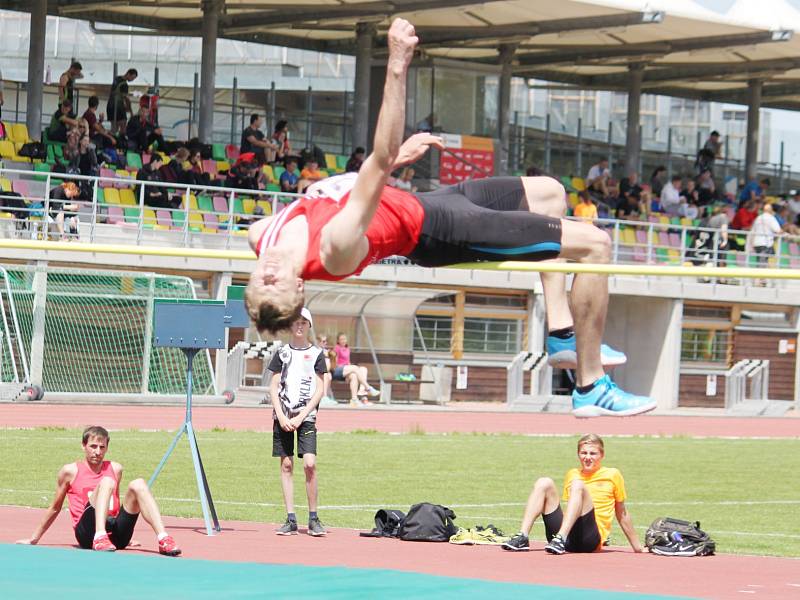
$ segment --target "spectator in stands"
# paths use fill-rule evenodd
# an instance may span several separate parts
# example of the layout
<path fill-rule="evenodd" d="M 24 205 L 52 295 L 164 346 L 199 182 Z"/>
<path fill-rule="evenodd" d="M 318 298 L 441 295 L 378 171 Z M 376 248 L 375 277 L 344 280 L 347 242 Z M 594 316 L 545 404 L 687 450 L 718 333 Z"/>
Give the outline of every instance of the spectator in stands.
<path fill-rule="evenodd" d="M 194 179 L 196 185 L 201 185 L 205 186 L 216 185 L 215 181 L 212 178 L 210 173 L 206 172 L 200 150 L 195 149 L 191 152 L 189 160 L 190 165 L 190 169 L 193 175 Z"/>
<path fill-rule="evenodd" d="M 667 169 L 663 166 L 658 166 L 653 172 L 650 179 L 650 186 L 654 197 L 661 197 L 661 193 L 665 185 L 667 174 Z"/>
<path fill-rule="evenodd" d="M 282 191 L 289 193 L 297 193 L 298 189 L 299 175 L 297 171 L 297 163 L 295 159 L 286 160 L 285 166 L 286 166 L 285 170 L 281 175 L 279 180 Z"/>
<path fill-rule="evenodd" d="M 770 178 L 763 178 L 758 182 L 754 180 L 746 184 L 739 194 L 739 202 L 740 206 L 750 200 L 756 200 L 763 199 L 771 183 Z"/>
<path fill-rule="evenodd" d="M 349 384 L 351 392 L 351 398 L 350 402 L 351 406 L 355 406 L 369 404 L 366 400 L 367 396 L 374 397 L 380 395 L 380 391 L 370 385 L 367 378 L 368 372 L 366 367 L 354 365 L 350 360 L 350 350 L 346 334 L 340 332 L 337 336 L 337 342 L 334 347 L 334 351 L 336 356 L 336 365 L 332 375 L 333 380 L 345 381 Z"/>
<path fill-rule="evenodd" d="M 768 203 L 764 205 L 762 213 L 754 220 L 751 232 L 752 246 L 757 256 L 758 264 L 766 264 L 770 256 L 774 254 L 774 245 L 775 237 L 782 235 L 782 230 L 778 221 L 775 216 L 774 210 L 772 205 Z"/>
<path fill-rule="evenodd" d="M 181 198 L 170 198 L 167 188 L 159 186 L 149 186 L 145 185 L 142 193 L 141 186 L 137 186 L 136 191 L 137 198 L 143 193 L 143 200 L 145 205 L 157 209 L 176 209 L 180 207 L 181 203 Z M 163 182 L 163 177 L 161 171 L 164 161 L 160 154 L 154 153 L 151 158 L 150 162 L 139 170 L 137 174 L 137 181 L 146 182 Z"/>
<path fill-rule="evenodd" d="M 130 147 L 140 153 L 149 149 L 155 144 L 157 148 L 163 150 L 165 147 L 165 142 L 162 131 L 158 124 L 151 121 L 148 107 L 140 107 L 138 115 L 131 117 L 127 125 L 126 132 Z"/>
<path fill-rule="evenodd" d="M 638 220 L 644 211 L 641 205 L 640 199 L 640 195 L 629 194 L 625 195 L 620 194 L 617 206 L 616 207 L 616 218 L 624 220 Z"/>
<path fill-rule="evenodd" d="M 286 158 L 292 155 L 292 150 L 289 141 L 288 121 L 284 120 L 280 120 L 276 123 L 272 137 L 272 141 L 276 147 L 271 162 L 284 163 Z"/>
<path fill-rule="evenodd" d="M 319 168 L 317 161 L 312 159 L 307 162 L 300 175 L 300 180 L 298 183 L 298 188 L 300 192 L 303 192 L 309 185 L 326 177 L 326 176 Z"/>
<path fill-rule="evenodd" d="M 705 168 L 698 177 L 697 182 L 698 204 L 703 206 L 712 203 L 716 196 L 716 191 L 715 182 L 711 170 Z"/>
<path fill-rule="evenodd" d="M 671 216 L 675 216 L 679 214 L 679 209 L 681 205 L 681 197 L 685 203 L 686 198 L 681 196 L 680 189 L 681 191 L 682 177 L 678 174 L 673 174 L 669 181 L 664 185 L 660 195 L 660 205 L 664 212 Z"/>
<path fill-rule="evenodd" d="M 720 140 L 720 133 L 715 130 L 711 132 L 702 149 L 705 153 L 707 166 L 713 173 L 713 168 L 715 160 L 722 157 L 722 143 Z"/>
<path fill-rule="evenodd" d="M 78 224 L 77 211 L 79 208 L 78 202 L 74 202 L 80 194 L 78 186 L 73 182 L 65 182 L 60 185 L 52 189 L 49 194 L 49 215 L 48 224 L 55 224 L 58 235 L 61 239 L 65 238 L 65 226 L 67 230 L 66 234 L 71 239 L 77 239 L 78 235 Z"/>
<path fill-rule="evenodd" d="M 700 200 L 699 191 L 697 188 L 695 180 L 688 176 L 685 187 L 681 190 L 680 195 L 685 197 L 688 202 L 694 201 L 699 207 L 701 205 Z"/>
<path fill-rule="evenodd" d="M 240 155 L 235 163 L 228 172 L 225 183 L 226 187 L 230 188 L 250 190 L 259 190 L 258 178 L 259 166 L 257 162 L 254 153 L 245 153 Z"/>
<path fill-rule="evenodd" d="M 65 100 L 54 113 L 51 119 L 47 132 L 48 139 L 53 141 L 66 142 L 69 128 L 77 128 L 78 122 L 77 117 L 72 111 L 72 104 L 70 100 Z"/>
<path fill-rule="evenodd" d="M 392 186 L 412 193 L 417 191 L 417 188 L 411 183 L 415 174 L 415 170 L 410 167 L 404 167 L 400 175 L 393 183 Z"/>
<path fill-rule="evenodd" d="M 82 66 L 80 62 L 74 61 L 66 71 L 60 77 L 58 86 L 59 100 L 59 106 L 69 100 L 71 106 L 75 106 L 74 95 L 74 89 L 75 81 L 83 77 L 82 70 Z"/>
<path fill-rule="evenodd" d="M 81 136 L 79 143 L 78 155 L 76 165 L 81 175 L 94 177 L 99 175 L 99 170 L 96 149 L 89 136 Z"/>
<path fill-rule="evenodd" d="M 358 172 L 364 160 L 366 150 L 362 147 L 357 147 L 354 151 L 350 156 L 346 164 L 345 171 L 348 172 Z"/>
<path fill-rule="evenodd" d="M 790 195 L 787 205 L 789 210 L 790 220 L 794 225 L 800 225 L 800 190 L 794 190 Z"/>
<path fill-rule="evenodd" d="M 744 202 L 737 211 L 731 223 L 732 229 L 745 231 L 750 230 L 754 222 L 758 215 L 760 200 L 752 199 Z"/>
<path fill-rule="evenodd" d="M 724 253 L 728 248 L 728 219 L 721 206 L 709 207 L 705 208 L 704 215 L 699 225 L 699 230 L 695 233 L 691 248 L 688 253 L 688 257 L 694 265 L 708 264 L 710 266 L 724 266 L 725 262 L 723 259 Z"/>
<path fill-rule="evenodd" d="M 587 190 L 583 190 L 577 193 L 582 201 L 576 205 L 573 212 L 574 216 L 590 221 L 594 220 L 598 218 L 598 213 L 597 208 Z"/>
<path fill-rule="evenodd" d="M 628 177 L 624 177 L 620 182 L 619 190 L 622 197 L 626 197 L 631 196 L 635 198 L 638 203 L 640 199 L 642 188 L 638 182 L 638 173 L 634 172 L 631 172 Z"/>
<path fill-rule="evenodd" d="M 681 203 L 679 209 L 679 216 L 687 218 L 693 220 L 697 219 L 699 215 L 699 208 L 696 201 L 687 199 L 688 198 L 681 196 Z"/>
<path fill-rule="evenodd" d="M 783 204 L 784 205 L 776 205 L 775 217 L 784 233 L 791 235 L 797 235 L 800 233 L 800 229 L 791 219 L 791 215 L 787 205 Z"/>
<path fill-rule="evenodd" d="M 63 160 L 58 162 L 63 166 L 65 173 L 70 173 L 74 174 L 78 172 L 78 165 L 80 136 L 76 128 L 67 132 L 67 139 L 65 145 L 62 150 Z"/>
<path fill-rule="evenodd" d="M 255 113 L 250 116 L 250 125 L 243 130 L 240 143 L 240 153 L 254 153 L 257 161 L 261 166 L 267 162 L 266 151 L 268 149 L 276 153 L 278 149 L 277 143 L 265 139 L 265 135 L 260 129 L 262 123 L 259 115 Z"/>
<path fill-rule="evenodd" d="M 184 147 L 179 147 L 170 157 L 170 161 L 163 164 L 159 169 L 159 174 L 163 182 L 170 183 L 194 184 L 194 178 L 185 164 L 187 163 L 190 155 L 189 150 Z"/>
<path fill-rule="evenodd" d="M 610 172 L 608 168 L 608 159 L 602 158 L 599 162 L 591 167 L 587 175 L 585 184 L 587 190 L 594 195 L 599 195 L 600 199 L 604 199 L 609 196 L 608 183 L 610 176 Z"/>
<path fill-rule="evenodd" d="M 133 81 L 138 77 L 138 71 L 134 68 L 129 68 L 124 75 L 119 75 L 114 78 L 111 87 L 106 111 L 111 124 L 111 131 L 114 133 L 125 129 L 125 124 L 128 118 L 127 114 L 133 115 L 130 101 L 128 84 Z"/>
<path fill-rule="evenodd" d="M 97 96 L 91 96 L 88 101 L 88 107 L 82 117 L 88 123 L 88 134 L 94 144 L 99 148 L 103 148 L 112 146 L 116 146 L 117 140 L 101 125 L 104 118 L 104 114 L 97 115 L 97 109 L 99 105 L 99 100 Z"/>

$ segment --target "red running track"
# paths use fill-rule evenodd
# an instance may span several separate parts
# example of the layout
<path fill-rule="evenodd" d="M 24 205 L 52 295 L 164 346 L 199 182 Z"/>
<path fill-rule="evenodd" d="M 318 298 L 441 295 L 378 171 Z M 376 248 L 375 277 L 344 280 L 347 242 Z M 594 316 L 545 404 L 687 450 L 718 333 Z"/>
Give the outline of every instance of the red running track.
<path fill-rule="evenodd" d="M 448 409 L 433 411 L 391 410 L 375 409 L 334 409 L 321 411 L 317 424 L 321 431 L 334 432 L 370 429 L 385 432 L 406 432 L 414 430 L 430 433 L 463 432 L 562 435 L 584 433 L 589 430 L 602 435 L 693 436 L 698 437 L 758 437 L 777 438 L 800 437 L 800 418 L 754 418 L 648 415 L 626 418 L 610 418 L 578 419 L 570 415 L 525 413 L 461 411 Z M 24 428 L 54 426 L 79 428 L 99 424 L 111 429 L 176 430 L 183 422 L 185 409 L 178 407 L 119 405 L 58 405 L 21 403 L 17 404 L 0 404 L 0 428 Z M 269 407 L 227 407 L 195 407 L 193 417 L 195 429 L 206 430 L 217 427 L 233 430 L 269 431 L 273 428 Z"/>
<path fill-rule="evenodd" d="M 457 577 L 615 591 L 671 595 L 722 600 L 746 596 L 776 600 L 796 600 L 800 595 L 800 561 L 793 559 L 728 555 L 700 558 L 666 558 L 648 554 L 637 555 L 626 549 L 614 548 L 590 555 L 572 554 L 557 557 L 546 554 L 541 543 L 534 543 L 534 550 L 528 553 L 508 553 L 496 547 L 407 542 L 389 539 L 360 538 L 354 530 L 333 529 L 327 538 L 312 538 L 306 535 L 279 537 L 273 534 L 274 524 L 222 521 L 223 534 L 208 538 L 201 520 L 166 517 L 164 522 L 183 550 L 183 557 L 217 560 L 391 569 Z M 0 542 L 10 542 L 29 536 L 42 516 L 44 510 L 15 507 L 0 507 Z M 42 540 L 44 545 L 75 546 L 68 515 L 62 514 Z M 127 552 L 156 553 L 155 538 L 141 521 L 134 536 L 143 546 Z"/>

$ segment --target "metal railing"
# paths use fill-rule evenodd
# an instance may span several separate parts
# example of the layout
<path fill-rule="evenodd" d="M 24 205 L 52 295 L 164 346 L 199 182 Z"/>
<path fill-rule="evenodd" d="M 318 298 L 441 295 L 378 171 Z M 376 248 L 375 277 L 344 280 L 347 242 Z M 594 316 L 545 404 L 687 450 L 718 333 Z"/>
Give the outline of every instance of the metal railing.
<path fill-rule="evenodd" d="M 96 177 L 0 168 L 0 178 L 23 183 L 27 208 L 0 208 L 7 218 L 0 220 L 0 228 L 9 236 L 51 239 L 55 235 L 51 227 L 49 190 L 64 179 L 87 183 L 90 197 L 79 200 L 80 240 L 92 242 L 111 241 L 125 244 L 242 249 L 247 247 L 246 237 L 250 224 L 258 218 L 252 214 L 255 206 L 260 205 L 267 216 L 276 214 L 300 195 L 273 191 L 240 189 L 161 182 L 143 182 L 117 177 Z M 722 230 L 672 223 L 598 219 L 594 223 L 608 233 L 612 242 L 612 264 L 654 264 L 673 265 L 692 264 L 718 267 L 731 266 L 766 266 L 780 268 L 800 268 L 800 236 L 777 236 L 772 253 L 756 252 L 748 231 Z M 144 187 L 165 189 L 182 203 L 179 208 L 150 208 L 145 201 Z M 122 193 L 127 197 L 127 203 L 100 201 L 101 194 L 117 196 Z M 402 257 L 391 257 L 381 262 L 385 264 L 410 265 L 411 261 Z M 8 196 L 0 192 L 0 207 L 7 206 Z M 720 249 L 720 243 L 726 235 L 729 249 Z M 786 281 L 773 281 L 769 285 L 792 285 Z M 706 238 L 706 245 L 698 247 L 700 237 Z M 19 214 L 8 216 L 12 210 Z"/>
<path fill-rule="evenodd" d="M 730 410 L 741 404 L 746 400 L 769 400 L 769 360 L 754 360 L 746 359 L 739 361 L 724 373 L 725 381 L 725 391 L 724 406 L 726 410 Z"/>

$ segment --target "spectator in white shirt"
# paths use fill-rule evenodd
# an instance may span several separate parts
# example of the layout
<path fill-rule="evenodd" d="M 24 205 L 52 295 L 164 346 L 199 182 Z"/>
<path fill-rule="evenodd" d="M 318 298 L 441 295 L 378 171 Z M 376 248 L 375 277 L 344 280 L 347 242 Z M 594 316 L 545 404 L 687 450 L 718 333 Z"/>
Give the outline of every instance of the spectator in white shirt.
<path fill-rule="evenodd" d="M 671 216 L 676 216 L 680 214 L 681 200 L 680 192 L 682 185 L 682 176 L 674 174 L 669 182 L 665 184 L 662 190 L 660 198 L 660 203 L 663 211 Z"/>
<path fill-rule="evenodd" d="M 782 234 L 782 230 L 780 225 L 774 214 L 774 210 L 772 204 L 765 204 L 762 212 L 754 221 L 751 231 L 752 247 L 757 255 L 758 264 L 763 264 L 768 261 L 768 257 L 774 253 L 774 243 L 775 237 Z"/>
<path fill-rule="evenodd" d="M 608 197 L 608 181 L 610 177 L 610 172 L 608 168 L 608 160 L 604 158 L 591 167 L 586 177 L 586 189 L 595 194 L 602 194 L 601 200 Z"/>
<path fill-rule="evenodd" d="M 798 191 L 794 191 L 787 203 L 787 208 L 788 206 L 790 220 L 792 224 L 798 225 L 798 216 L 800 216 L 800 190 L 796 190 Z"/>

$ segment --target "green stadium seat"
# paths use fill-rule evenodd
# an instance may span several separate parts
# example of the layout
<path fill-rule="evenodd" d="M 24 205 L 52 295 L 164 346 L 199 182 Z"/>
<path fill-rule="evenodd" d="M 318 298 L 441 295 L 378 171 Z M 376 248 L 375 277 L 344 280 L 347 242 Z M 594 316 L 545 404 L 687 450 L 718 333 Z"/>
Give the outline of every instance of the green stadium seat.
<path fill-rule="evenodd" d="M 34 163 L 34 172 L 41 173 L 50 173 L 51 169 L 50 165 L 46 163 Z M 32 179 L 39 181 L 46 181 L 46 175 L 34 175 Z"/>
<path fill-rule="evenodd" d="M 199 210 L 206 212 L 214 212 L 213 201 L 212 197 L 201 195 L 197 197 L 197 201 Z"/>
<path fill-rule="evenodd" d="M 266 190 L 269 191 L 276 192 L 280 192 L 281 190 L 280 186 L 278 184 L 272 183 L 268 183 L 266 186 Z"/>
<path fill-rule="evenodd" d="M 105 204 L 105 195 L 104 188 L 97 186 L 97 202 L 101 204 Z"/>
<path fill-rule="evenodd" d="M 234 211 L 235 215 L 241 215 L 246 214 L 246 212 L 244 204 L 243 199 L 238 196 L 234 198 Z"/>
<path fill-rule="evenodd" d="M 124 207 L 125 222 L 130 223 L 138 223 L 139 217 L 139 211 L 138 207 Z"/>
<path fill-rule="evenodd" d="M 132 168 L 137 170 L 142 169 L 143 165 L 141 157 L 137 152 L 132 151 L 128 151 L 126 156 L 128 168 Z"/>
<path fill-rule="evenodd" d="M 227 159 L 225 151 L 225 144 L 213 143 L 212 146 L 212 158 L 217 161 L 224 161 Z"/>
<path fill-rule="evenodd" d="M 285 168 L 281 166 L 276 165 L 274 166 L 273 167 L 273 171 L 276 181 L 279 181 L 280 177 L 285 170 Z"/>
<path fill-rule="evenodd" d="M 175 228 L 183 229 L 185 220 L 185 212 L 178 210 L 174 210 L 176 211 L 172 211 L 172 223 Z"/>

